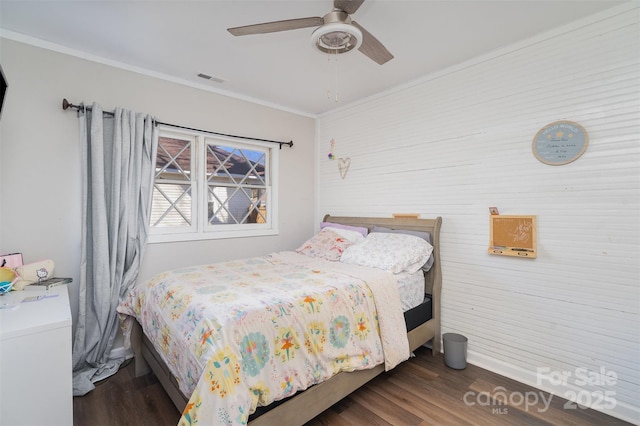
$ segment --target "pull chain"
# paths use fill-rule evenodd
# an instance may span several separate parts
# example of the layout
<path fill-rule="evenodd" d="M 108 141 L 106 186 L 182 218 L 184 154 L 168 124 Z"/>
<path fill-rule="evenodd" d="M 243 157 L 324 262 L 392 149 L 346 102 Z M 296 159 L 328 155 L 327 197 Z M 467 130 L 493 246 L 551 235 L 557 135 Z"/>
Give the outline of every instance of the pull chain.
<path fill-rule="evenodd" d="M 339 101 L 338 88 L 338 58 L 336 52 L 333 59 L 335 63 L 333 71 L 333 82 L 334 94 L 335 96 L 333 101 L 337 103 Z M 327 99 L 331 100 L 332 96 L 331 88 L 332 84 L 331 81 L 329 81 L 327 92 Z M 332 58 L 331 54 L 328 54 L 328 63 L 330 67 L 331 65 Z M 331 80 L 331 77 L 328 78 Z"/>
<path fill-rule="evenodd" d="M 335 98 L 335 103 L 338 103 L 339 100 L 338 95 L 338 58 L 336 53 L 335 58 L 335 71 L 334 78 Z"/>

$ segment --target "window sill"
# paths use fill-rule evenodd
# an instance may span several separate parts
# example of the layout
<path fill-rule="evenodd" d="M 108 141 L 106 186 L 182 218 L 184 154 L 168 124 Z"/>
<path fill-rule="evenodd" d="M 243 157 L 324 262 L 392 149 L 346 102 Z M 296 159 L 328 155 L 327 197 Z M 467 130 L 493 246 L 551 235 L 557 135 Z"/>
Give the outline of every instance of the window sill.
<path fill-rule="evenodd" d="M 269 236 L 279 234 L 279 229 L 265 229 L 263 230 L 251 230 L 239 231 L 239 230 L 211 232 L 204 234 L 201 233 L 197 234 L 150 234 L 148 240 L 148 244 L 153 244 L 175 242 L 183 242 L 192 241 L 211 240 L 235 238 L 243 238 Z"/>

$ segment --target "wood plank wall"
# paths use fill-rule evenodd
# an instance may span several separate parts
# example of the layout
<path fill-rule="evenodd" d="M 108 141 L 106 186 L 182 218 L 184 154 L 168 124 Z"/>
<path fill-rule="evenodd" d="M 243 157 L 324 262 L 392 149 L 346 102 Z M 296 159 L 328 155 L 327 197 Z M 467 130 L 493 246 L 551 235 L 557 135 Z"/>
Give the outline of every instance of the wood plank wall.
<path fill-rule="evenodd" d="M 467 335 L 469 362 L 571 399 L 572 394 L 582 403 L 624 419 L 640 423 L 640 313 L 640 15 L 637 2 L 621 6 L 409 84 L 404 87 L 319 117 L 317 128 L 318 214 L 390 216 L 398 212 L 418 212 L 422 217 L 443 216 L 442 241 L 443 288 L 442 331 Z M 538 215 L 538 258 L 534 260 L 488 255 L 488 206 L 497 206 L 502 214 Z M 575 162 L 560 167 L 540 163 L 531 152 L 532 139 L 540 128 L 556 120 L 575 120 L 587 130 L 590 140 L 587 152 Z M 335 157 L 352 159 L 345 179 L 341 179 L 336 160 L 328 159 L 331 138 L 335 140 Z M 617 376 L 604 385 L 602 373 Z M 553 380 L 563 373 L 568 380 Z"/>

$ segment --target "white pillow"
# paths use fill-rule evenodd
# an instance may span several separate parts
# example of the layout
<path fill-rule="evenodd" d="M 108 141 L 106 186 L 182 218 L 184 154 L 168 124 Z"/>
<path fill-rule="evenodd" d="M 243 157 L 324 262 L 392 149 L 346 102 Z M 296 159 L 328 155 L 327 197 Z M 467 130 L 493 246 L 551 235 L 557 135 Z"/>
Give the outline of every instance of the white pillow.
<path fill-rule="evenodd" d="M 433 246 L 419 237 L 404 234 L 382 233 L 370 233 L 363 242 L 349 246 L 345 250 L 340 259 L 341 262 L 379 268 L 394 273 L 408 272 L 413 273 L 420 269 L 429 258 L 433 250 Z"/>

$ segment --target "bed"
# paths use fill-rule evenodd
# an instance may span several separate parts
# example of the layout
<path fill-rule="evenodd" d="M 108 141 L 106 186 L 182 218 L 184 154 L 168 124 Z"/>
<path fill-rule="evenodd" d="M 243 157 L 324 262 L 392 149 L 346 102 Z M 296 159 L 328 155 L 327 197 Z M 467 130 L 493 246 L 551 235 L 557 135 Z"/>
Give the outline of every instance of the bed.
<path fill-rule="evenodd" d="M 226 409 L 217 409 L 216 417 L 208 416 L 216 410 L 204 408 L 217 404 L 200 397 L 216 392 L 217 401 L 231 399 L 244 394 L 240 391 L 235 392 L 235 383 L 249 381 L 247 371 L 256 371 L 263 367 L 264 372 L 280 361 L 266 358 L 257 365 L 254 356 L 247 365 L 244 357 L 220 356 L 220 352 L 200 355 L 211 358 L 199 373 L 195 374 L 190 361 L 195 355 L 185 356 L 186 350 L 168 349 L 167 340 L 176 340 L 158 318 L 158 314 L 144 313 L 143 304 L 151 305 L 151 296 L 138 296 L 122 304 L 119 310 L 129 321 L 129 330 L 126 334 L 130 339 L 134 351 L 136 375 L 140 376 L 153 371 L 178 409 L 184 413 L 180 424 L 243 423 L 248 421 L 250 425 L 285 424 L 302 424 L 308 421 L 372 379 L 407 358 L 403 342 L 391 341 L 393 330 L 406 329 L 406 350 L 412 351 L 423 345 L 430 344 L 433 353 L 440 352 L 440 296 L 442 280 L 440 261 L 439 238 L 442 219 L 395 218 L 339 217 L 327 215 L 323 220 L 323 227 L 329 227 L 328 235 L 335 236 L 331 231 L 338 232 L 334 226 L 348 228 L 366 228 L 370 235 L 384 233 L 426 235 L 432 249 L 429 257 L 428 268 L 423 267 L 408 276 L 378 270 L 374 268 L 340 262 L 328 262 L 324 259 L 309 259 L 299 253 L 304 253 L 303 247 L 294 253 L 285 252 L 244 261 L 250 263 L 257 263 L 258 272 L 247 272 L 255 276 L 262 275 L 273 283 L 277 273 L 282 273 L 279 284 L 301 291 L 295 280 L 316 283 L 316 276 L 329 280 L 329 287 L 325 281 L 318 281 L 317 292 L 332 290 L 327 293 L 309 293 L 311 289 L 305 289 L 305 294 L 313 294 L 316 302 L 300 303 L 309 312 L 321 311 L 327 316 L 328 306 L 348 305 L 357 317 L 351 322 L 355 325 L 347 343 L 339 340 L 344 336 L 334 333 L 335 322 L 326 325 L 331 328 L 321 347 L 327 351 L 321 355 L 325 358 L 340 346 L 339 356 L 327 360 L 327 372 L 314 365 L 313 378 L 305 379 L 296 376 L 310 376 L 298 364 L 295 377 L 280 389 L 257 388 L 264 385 L 261 381 L 252 382 L 252 406 L 250 411 L 239 403 L 231 417 Z M 197 297 L 206 288 L 208 292 L 213 284 L 202 280 L 209 269 L 218 269 L 215 273 L 236 277 L 234 288 L 244 285 L 247 277 L 237 271 L 248 271 L 248 264 L 228 262 L 217 266 L 204 265 L 196 269 L 189 269 L 161 274 L 150 281 L 152 287 L 156 286 L 162 297 L 157 304 L 168 303 L 173 304 L 171 314 L 178 309 L 180 315 L 191 319 L 194 315 L 184 315 L 183 300 Z M 292 304 L 275 303 L 264 307 L 259 315 L 251 318 L 251 309 L 237 310 L 233 314 L 241 318 L 241 324 L 228 329 L 219 325 L 215 329 L 221 334 L 228 334 L 246 352 L 258 353 L 271 345 L 270 351 L 278 354 L 283 360 L 290 355 L 288 351 L 278 351 L 273 344 L 274 339 L 252 340 L 238 337 L 263 317 L 268 324 L 286 316 L 280 314 L 290 308 Z M 415 280 L 416 272 L 425 281 L 421 287 L 425 297 L 415 303 L 415 296 L 398 296 L 398 302 L 392 301 L 391 305 L 384 308 L 383 299 L 392 299 L 396 297 L 384 294 L 390 287 L 383 282 L 390 274 L 398 285 L 397 294 L 403 292 L 402 288 L 405 284 Z M 166 290 L 162 286 L 169 282 L 183 280 L 189 277 L 197 277 L 195 286 L 189 288 L 197 293 L 182 297 L 174 297 L 175 290 Z M 363 290 L 350 281 L 345 283 L 346 297 L 336 290 L 343 280 L 351 280 L 355 277 L 356 281 L 366 281 L 368 290 Z M 298 350 L 302 351 L 306 347 L 309 354 L 314 343 L 300 337 Z M 366 338 L 357 333 L 361 330 L 373 330 L 378 327 L 380 337 L 370 332 Z M 261 286 L 257 281 L 250 283 L 253 291 L 262 292 L 266 288 Z M 180 329 L 176 334 L 195 335 L 197 331 Z M 299 387 L 292 386 L 291 396 L 283 397 L 288 392 L 285 388 L 293 383 Z M 223 293 L 229 299 L 228 288 L 221 292 L 217 289 L 216 297 Z M 358 356 L 347 356 L 352 347 L 356 354 L 363 352 Z M 339 314 L 333 313 L 334 317 L 344 318 L 347 313 Z M 367 305 L 375 306 L 371 314 L 367 310 Z M 354 252 L 353 248 L 347 247 L 344 254 Z M 222 366 L 223 370 L 216 370 L 213 365 Z M 330 339 L 335 348 L 324 342 Z M 191 379 L 191 387 L 184 383 Z M 345 303 L 340 297 L 350 299 Z M 193 392 L 184 389 L 191 389 L 195 383 Z M 342 260 L 347 257 L 341 252 Z M 265 406 L 261 406 L 264 401 L 269 403 Z M 362 310 L 354 307 L 362 305 Z M 201 336 L 192 340 L 202 340 Z M 305 369 L 310 363 L 306 360 Z M 225 374 L 215 372 L 224 370 Z M 398 304 L 402 304 L 402 313 Z M 337 346 L 334 340 L 341 342 Z M 299 356 L 297 362 L 303 362 Z M 264 316 L 264 312 L 272 316 Z"/>

